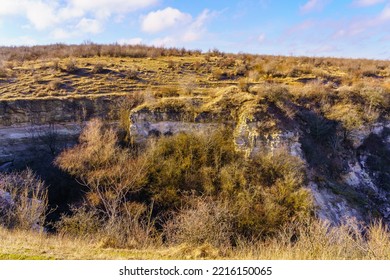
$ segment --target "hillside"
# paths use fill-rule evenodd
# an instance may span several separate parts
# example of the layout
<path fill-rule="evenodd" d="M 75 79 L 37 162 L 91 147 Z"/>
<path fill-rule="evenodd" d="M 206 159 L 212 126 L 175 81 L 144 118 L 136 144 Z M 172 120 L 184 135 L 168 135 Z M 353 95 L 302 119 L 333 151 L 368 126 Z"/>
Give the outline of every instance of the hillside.
<path fill-rule="evenodd" d="M 27 176 L 33 182 L 31 175 L 4 172 L 23 169 L 28 166 L 48 184 L 47 204 L 54 209 L 47 219 L 45 212 L 43 223 L 51 222 L 50 229 L 68 238 L 84 236 L 109 248 L 149 247 L 140 241 L 151 238 L 153 245 L 168 251 L 186 244 L 197 247 L 208 243 L 216 251 L 227 246 L 231 252 L 219 252 L 215 257 L 229 257 L 240 248 L 240 243 L 255 239 L 272 252 L 276 238 L 282 232 L 298 242 L 297 249 L 301 251 L 305 239 L 300 228 L 307 228 L 311 234 L 320 219 L 340 229 L 335 235 L 342 236 L 347 225 L 362 229 L 373 223 L 383 222 L 380 232 L 388 243 L 387 227 L 390 219 L 390 61 L 325 58 L 265 56 L 244 54 L 225 54 L 215 50 L 209 52 L 130 46 L 85 44 L 78 46 L 57 45 L 26 48 L 0 48 L 0 140 L 0 190 L 14 195 L 9 187 Z M 304 255 L 289 251 L 284 255 L 257 255 L 245 247 L 241 253 L 243 257 L 278 258 L 383 258 L 387 253 L 350 252 L 349 246 L 341 255 Z M 161 254 L 150 258 L 187 258 L 182 255 Z M 0 201 L 1 211 L 9 211 L 4 194 Z M 372 248 L 365 241 L 361 248 Z M 123 229 L 130 220 L 131 227 Z M 121 229 L 125 235 L 116 236 Z M 40 198 L 27 195 L 26 199 Z M 341 243 L 348 241 L 343 235 Z M 329 230 L 316 228 L 323 233 Z"/>

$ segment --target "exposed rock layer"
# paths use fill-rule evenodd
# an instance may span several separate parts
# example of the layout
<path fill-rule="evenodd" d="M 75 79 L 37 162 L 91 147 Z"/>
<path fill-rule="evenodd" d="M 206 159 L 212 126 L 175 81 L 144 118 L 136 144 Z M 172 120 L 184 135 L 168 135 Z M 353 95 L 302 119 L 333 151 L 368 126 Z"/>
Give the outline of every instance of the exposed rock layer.
<path fill-rule="evenodd" d="M 308 178 L 306 187 L 312 191 L 314 201 L 317 207 L 317 216 L 336 224 L 345 222 L 351 218 L 366 222 L 379 218 L 390 224 L 390 122 L 379 122 L 352 132 L 345 136 L 341 136 L 340 125 L 330 121 L 322 120 L 327 126 L 326 134 L 322 135 L 312 127 L 312 119 L 314 115 L 304 110 L 299 111 L 290 120 L 286 120 L 283 114 L 277 114 L 271 104 L 269 111 L 264 114 L 253 114 L 249 117 L 243 116 L 233 123 L 229 120 L 224 122 L 222 117 L 218 122 L 214 119 L 198 121 L 199 117 L 195 114 L 192 120 L 179 118 L 190 114 L 184 108 L 172 113 L 162 108 L 149 109 L 144 107 L 132 111 L 130 118 L 130 131 L 135 141 L 141 141 L 149 137 L 159 135 L 168 135 L 180 132 L 209 132 L 221 125 L 229 125 L 234 127 L 234 139 L 237 150 L 245 152 L 248 157 L 264 150 L 271 151 L 284 146 L 291 154 L 300 158 L 305 162 Z M 273 128 L 264 127 L 265 120 L 271 118 L 276 122 Z"/>
<path fill-rule="evenodd" d="M 0 171 L 3 171 L 28 165 L 37 158 L 42 159 L 42 155 L 46 153 L 54 155 L 66 147 L 75 144 L 84 122 L 94 117 L 99 117 L 107 121 L 110 121 L 118 119 L 117 109 L 120 96 L 112 96 L 110 97 L 82 98 L 54 99 L 21 100 L 9 101 L 0 101 Z"/>

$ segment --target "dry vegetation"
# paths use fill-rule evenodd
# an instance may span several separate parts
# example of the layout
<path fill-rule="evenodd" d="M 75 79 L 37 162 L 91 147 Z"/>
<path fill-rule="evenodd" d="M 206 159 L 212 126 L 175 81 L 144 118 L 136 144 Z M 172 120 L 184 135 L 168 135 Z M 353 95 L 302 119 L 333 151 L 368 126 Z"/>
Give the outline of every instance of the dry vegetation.
<path fill-rule="evenodd" d="M 365 238 L 351 235 L 354 226 L 345 226 L 338 228 L 329 228 L 327 224 L 315 223 L 310 228 L 302 227 L 300 238 L 295 242 L 291 242 L 291 234 L 287 229 L 276 238 L 263 242 L 241 242 L 234 248 L 218 248 L 207 243 L 199 245 L 185 243 L 175 246 L 151 246 L 135 249 L 122 249 L 108 248 L 98 240 L 55 235 L 49 235 L 44 233 L 16 230 L 10 231 L 0 227 L 0 259 L 27 260 L 38 260 L 57 259 L 61 260 L 98 259 L 136 259 L 140 260 L 149 259 L 162 260 L 177 259 L 249 259 L 318 260 L 340 260 L 351 259 L 360 260 L 364 259 L 373 260 L 383 259 L 387 261 L 390 257 L 390 238 L 388 230 L 379 224 L 371 226 Z"/>
<path fill-rule="evenodd" d="M 46 233 L 41 226 L 28 230 L 31 225 L 41 220 L 47 207 L 43 183 L 29 171 L 22 173 L 3 174 L 0 178 L 0 187 L 13 194 L 18 190 L 23 191 L 18 203 L 8 209 L 3 203 L 2 216 L 14 218 L 1 220 L 0 237 L 0 259 L 389 259 L 390 235 L 388 228 L 379 222 L 366 226 L 352 220 L 346 224 L 336 227 L 315 219 L 309 191 L 302 187 L 305 179 L 300 161 L 282 150 L 260 154 L 249 161 L 232 149 L 231 133 L 226 130 L 216 131 L 213 135 L 191 134 L 181 134 L 153 141 L 143 148 L 133 146 L 127 147 L 120 146 L 115 132 L 97 120 L 92 120 L 80 137 L 80 144 L 63 152 L 55 161 L 59 166 L 76 177 L 88 189 L 83 201 L 73 206 L 70 213 L 64 215 L 55 224 L 56 232 Z M 28 201 L 33 201 L 41 207 L 25 207 Z M 16 183 L 23 179 L 22 186 Z"/>
<path fill-rule="evenodd" d="M 139 46 L 99 45 L 87 43 L 79 46 L 56 45 L 31 47 L 0 48 L 0 100 L 66 98 L 82 96 L 127 95 L 137 92 L 143 92 L 145 103 L 167 104 L 199 99 L 204 104 L 212 104 L 221 100 L 217 105 L 228 106 L 232 98 L 238 100 L 235 106 L 239 106 L 247 99 L 258 101 L 255 97 L 271 96 L 269 89 L 283 87 L 284 92 L 280 92 L 273 96 L 270 101 L 285 98 L 297 105 L 315 111 L 328 119 L 340 122 L 349 130 L 388 116 L 390 97 L 390 62 L 384 61 L 324 58 L 264 56 L 243 54 L 237 55 L 225 54 L 215 50 L 205 53 L 180 49 L 168 49 Z M 226 87 L 236 85 L 240 93 L 234 97 L 226 93 Z M 210 109 L 204 106 L 197 111 Z"/>
<path fill-rule="evenodd" d="M 40 201 L 39 206 L 47 206 L 43 183 L 31 173 L 0 175 L 0 188 L 12 194 L 22 193 L 21 207 L 1 208 L 2 214 L 0 233 L 0 258 L 111 259 L 127 258 L 168 259 L 218 258 L 313 259 L 390 259 L 390 238 L 388 229 L 379 222 L 367 227 L 353 222 L 336 228 L 315 220 L 311 193 L 303 187 L 306 181 L 302 162 L 282 149 L 270 153 L 264 152 L 250 159 L 235 150 L 229 126 L 210 135 L 196 134 L 180 134 L 153 140 L 144 146 L 119 141 L 117 134 L 98 120 L 93 120 L 84 129 L 78 145 L 61 153 L 56 160 L 57 166 L 77 179 L 86 189 L 85 196 L 54 224 L 54 234 L 24 231 L 44 216 L 41 208 L 24 207 L 26 202 Z M 274 110 L 288 120 L 298 116 L 307 126 L 312 141 L 326 142 L 326 148 L 336 153 L 338 139 L 328 138 L 335 122 L 339 124 L 344 135 L 361 126 L 389 118 L 390 92 L 390 61 L 352 60 L 331 58 L 283 57 L 225 54 L 216 50 L 205 53 L 180 49 L 166 49 L 141 46 L 98 45 L 87 43 L 80 46 L 57 45 L 26 48 L 0 48 L 0 101 L 19 99 L 30 100 L 118 94 L 126 96 L 119 110 L 122 126 L 129 128 L 128 112 L 133 108 L 181 114 L 181 119 L 202 122 L 201 115 L 232 124 L 261 116 L 263 132 L 270 133 L 277 127 Z M 317 159 L 308 157 L 312 164 L 328 164 L 328 160 Z M 24 190 L 13 182 L 27 176 Z M 334 173 L 338 173 L 337 164 L 332 163 Z M 26 192 L 27 188 L 38 192 Z"/>

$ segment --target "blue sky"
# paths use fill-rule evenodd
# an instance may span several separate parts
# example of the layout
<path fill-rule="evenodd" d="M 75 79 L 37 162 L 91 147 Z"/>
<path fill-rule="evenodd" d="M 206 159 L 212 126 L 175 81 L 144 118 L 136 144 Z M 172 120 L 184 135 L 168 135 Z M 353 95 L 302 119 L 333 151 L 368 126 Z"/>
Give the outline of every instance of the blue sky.
<path fill-rule="evenodd" d="M 28 45 L 58 43 L 80 43 L 87 41 L 102 43 L 140 44 L 207 50 L 216 48 L 226 52 L 244 52 L 261 54 L 350 57 L 359 57 L 383 59 L 390 59 L 390 0 L 237 0 L 194 1 L 162 0 L 0 0 L 0 45 Z"/>

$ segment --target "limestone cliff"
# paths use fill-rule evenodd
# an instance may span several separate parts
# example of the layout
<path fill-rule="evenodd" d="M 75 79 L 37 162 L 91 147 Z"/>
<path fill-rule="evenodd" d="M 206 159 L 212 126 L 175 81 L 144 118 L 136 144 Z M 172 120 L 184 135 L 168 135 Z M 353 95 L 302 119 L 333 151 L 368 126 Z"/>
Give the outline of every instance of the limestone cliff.
<path fill-rule="evenodd" d="M 99 117 L 108 121 L 118 120 L 118 101 L 120 96 L 111 97 L 54 99 L 45 99 L 4 101 L 0 101 L 0 171 L 8 170 L 10 168 L 15 168 L 22 167 L 47 154 L 53 156 L 65 147 L 75 143 L 80 132 L 84 122 L 94 117 Z"/>
<path fill-rule="evenodd" d="M 240 100 L 234 99 L 235 90 L 232 90 L 228 99 L 214 106 L 210 100 L 204 99 L 192 100 L 188 98 L 168 99 L 163 102 L 159 101 L 136 108 L 130 113 L 130 131 L 134 141 L 142 141 L 149 137 L 186 132 L 202 131 L 207 133 L 219 126 L 232 125 L 236 149 L 243 152 L 249 157 L 264 150 L 271 151 L 284 146 L 293 155 L 299 157 L 305 162 L 307 176 L 306 187 L 311 190 L 317 209 L 317 216 L 337 224 L 342 223 L 351 218 L 366 222 L 381 218 L 390 225 L 390 121 L 379 121 L 352 131 L 347 132 L 340 123 L 325 118 L 305 108 L 293 104 L 286 100 L 257 99 L 248 95 Z M 229 108 L 224 108 L 223 104 L 234 105 Z"/>

